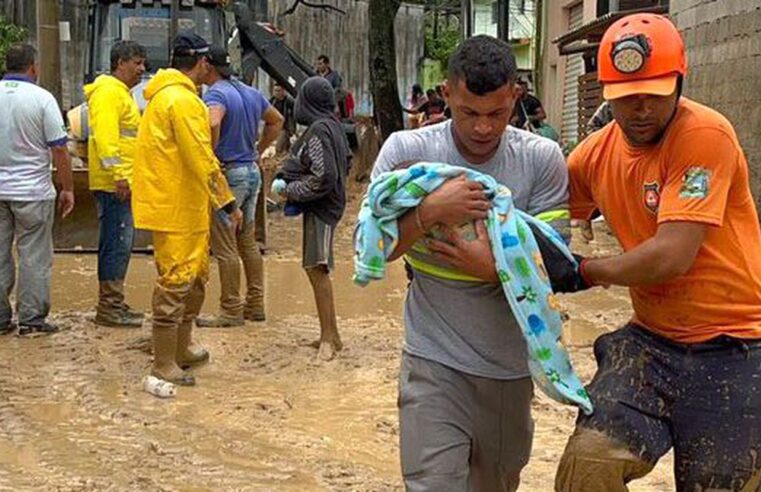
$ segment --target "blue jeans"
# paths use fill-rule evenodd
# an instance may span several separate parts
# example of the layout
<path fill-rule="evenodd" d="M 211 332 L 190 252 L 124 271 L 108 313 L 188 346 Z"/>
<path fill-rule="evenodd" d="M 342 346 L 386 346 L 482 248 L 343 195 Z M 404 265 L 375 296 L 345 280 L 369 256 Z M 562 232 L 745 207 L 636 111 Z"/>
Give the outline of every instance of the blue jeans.
<path fill-rule="evenodd" d="M 238 206 L 243 213 L 244 225 L 255 222 L 255 217 L 256 205 L 262 181 L 260 172 L 255 163 L 249 165 L 236 167 L 225 170 L 224 173 L 229 186 Z M 226 212 L 220 211 L 217 213 L 223 217 L 224 222 L 228 220 Z"/>
<path fill-rule="evenodd" d="M 95 190 L 94 195 L 96 199 L 100 227 L 99 236 L 98 261 L 98 281 L 117 281 L 125 279 L 129 263 L 135 235 L 131 205 L 129 201 L 124 202 L 118 199 L 115 193 Z"/>

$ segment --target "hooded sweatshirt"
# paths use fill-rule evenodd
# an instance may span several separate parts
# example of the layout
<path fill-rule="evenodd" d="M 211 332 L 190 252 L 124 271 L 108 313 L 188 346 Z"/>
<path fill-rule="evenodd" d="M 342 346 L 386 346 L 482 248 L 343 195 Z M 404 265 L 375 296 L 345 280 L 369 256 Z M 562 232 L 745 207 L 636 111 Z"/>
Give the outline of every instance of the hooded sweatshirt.
<path fill-rule="evenodd" d="M 306 80 L 300 89 L 295 102 L 294 115 L 298 123 L 308 127 L 303 136 L 298 139 L 277 175 L 288 183 L 284 192 L 288 201 L 298 203 L 302 210 L 314 213 L 325 223 L 335 226 L 342 217 L 345 207 L 345 185 L 352 155 L 342 125 L 334 116 L 335 98 L 334 91 L 329 82 L 322 77 L 315 76 Z"/>
<path fill-rule="evenodd" d="M 127 85 L 112 75 L 101 75 L 91 84 L 85 85 L 84 90 L 88 110 L 90 133 L 88 141 L 89 190 L 115 192 L 115 180 L 126 180 L 131 183 L 137 131 L 140 119 L 139 109 Z"/>
<path fill-rule="evenodd" d="M 144 96 L 148 103 L 138 130 L 137 149 L 134 165 L 134 181 L 132 193 L 132 202 L 135 225 L 138 229 L 189 234 L 208 231 L 210 226 L 210 209 L 220 209 L 234 200 L 211 146 L 210 122 L 207 108 L 197 94 L 196 86 L 190 78 L 176 69 L 166 69 L 158 72 L 145 87 Z"/>

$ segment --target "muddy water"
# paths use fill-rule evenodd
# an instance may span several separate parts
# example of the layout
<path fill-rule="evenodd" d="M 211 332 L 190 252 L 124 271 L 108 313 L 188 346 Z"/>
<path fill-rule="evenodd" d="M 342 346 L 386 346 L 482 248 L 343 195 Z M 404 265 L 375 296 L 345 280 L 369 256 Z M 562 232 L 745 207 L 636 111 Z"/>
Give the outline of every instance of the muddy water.
<path fill-rule="evenodd" d="M 401 490 L 397 441 L 396 380 L 402 335 L 400 316 L 406 282 L 401 268 L 394 264 L 386 281 L 361 290 L 350 282 L 351 265 L 344 257 L 338 261 L 335 282 L 339 327 L 347 346 L 337 360 L 320 364 L 308 344 L 318 335 L 318 325 L 308 283 L 298 264 L 298 224 L 274 219 L 270 252 L 266 255 L 268 321 L 239 328 L 196 330 L 197 339 L 211 350 L 211 363 L 195 371 L 199 386 L 180 389 L 176 400 L 162 401 L 142 392 L 138 383 L 150 365 L 149 323 L 139 330 L 116 330 L 97 327 L 90 322 L 97 286 L 94 257 L 64 255 L 56 256 L 53 294 L 55 318 L 64 329 L 54 336 L 26 339 L 9 336 L 0 338 L 0 490 L 133 490 L 372 491 Z M 563 298 L 569 317 L 565 338 L 572 345 L 575 364 L 584 379 L 590 379 L 594 369 L 589 342 L 629 317 L 625 291 L 613 290 Z M 575 413 L 538 395 L 533 407 L 537 425 L 532 461 L 524 473 L 522 491 L 551 492 L 554 469 L 573 424 Z M 138 255 L 131 264 L 128 282 L 128 301 L 136 308 L 149 310 L 154 268 L 151 257 Z M 673 490 L 668 461 L 631 490 L 640 492 Z M 219 289 L 214 264 L 204 310 L 215 311 Z M 347 227 L 339 237 L 337 250 L 349 251 Z"/>

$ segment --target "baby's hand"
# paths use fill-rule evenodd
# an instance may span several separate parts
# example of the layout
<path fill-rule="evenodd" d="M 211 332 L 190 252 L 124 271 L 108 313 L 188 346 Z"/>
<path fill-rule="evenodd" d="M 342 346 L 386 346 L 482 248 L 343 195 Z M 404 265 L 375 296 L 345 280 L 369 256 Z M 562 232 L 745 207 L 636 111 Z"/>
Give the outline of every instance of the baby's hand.
<path fill-rule="evenodd" d="M 272 182 L 271 187 L 271 193 L 275 195 L 283 195 L 285 191 L 286 187 L 286 182 L 282 179 L 276 179 Z"/>

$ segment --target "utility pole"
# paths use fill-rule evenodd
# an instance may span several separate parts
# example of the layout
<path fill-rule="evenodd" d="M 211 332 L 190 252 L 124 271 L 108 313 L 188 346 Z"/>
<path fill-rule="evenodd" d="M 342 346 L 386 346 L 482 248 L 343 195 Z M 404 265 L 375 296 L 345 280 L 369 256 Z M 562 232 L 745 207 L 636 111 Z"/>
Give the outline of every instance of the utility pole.
<path fill-rule="evenodd" d="M 510 44 L 510 30 L 509 28 L 510 24 L 509 20 L 510 12 L 510 0 L 498 0 L 497 8 L 498 10 L 498 38 Z"/>
<path fill-rule="evenodd" d="M 174 40 L 178 33 L 179 12 L 180 8 L 180 0 L 172 0 L 170 8 L 170 19 L 168 51 L 168 59 L 171 64 L 172 52 L 172 47 Z"/>
<path fill-rule="evenodd" d="M 472 0 L 461 0 L 460 13 L 460 22 L 463 39 L 467 39 L 473 35 L 473 9 Z"/>
<path fill-rule="evenodd" d="M 59 7 L 58 0 L 37 0 L 36 18 L 37 22 L 38 61 L 40 69 L 39 84 L 53 94 L 60 105 L 62 97 L 61 64 L 59 37 Z"/>

